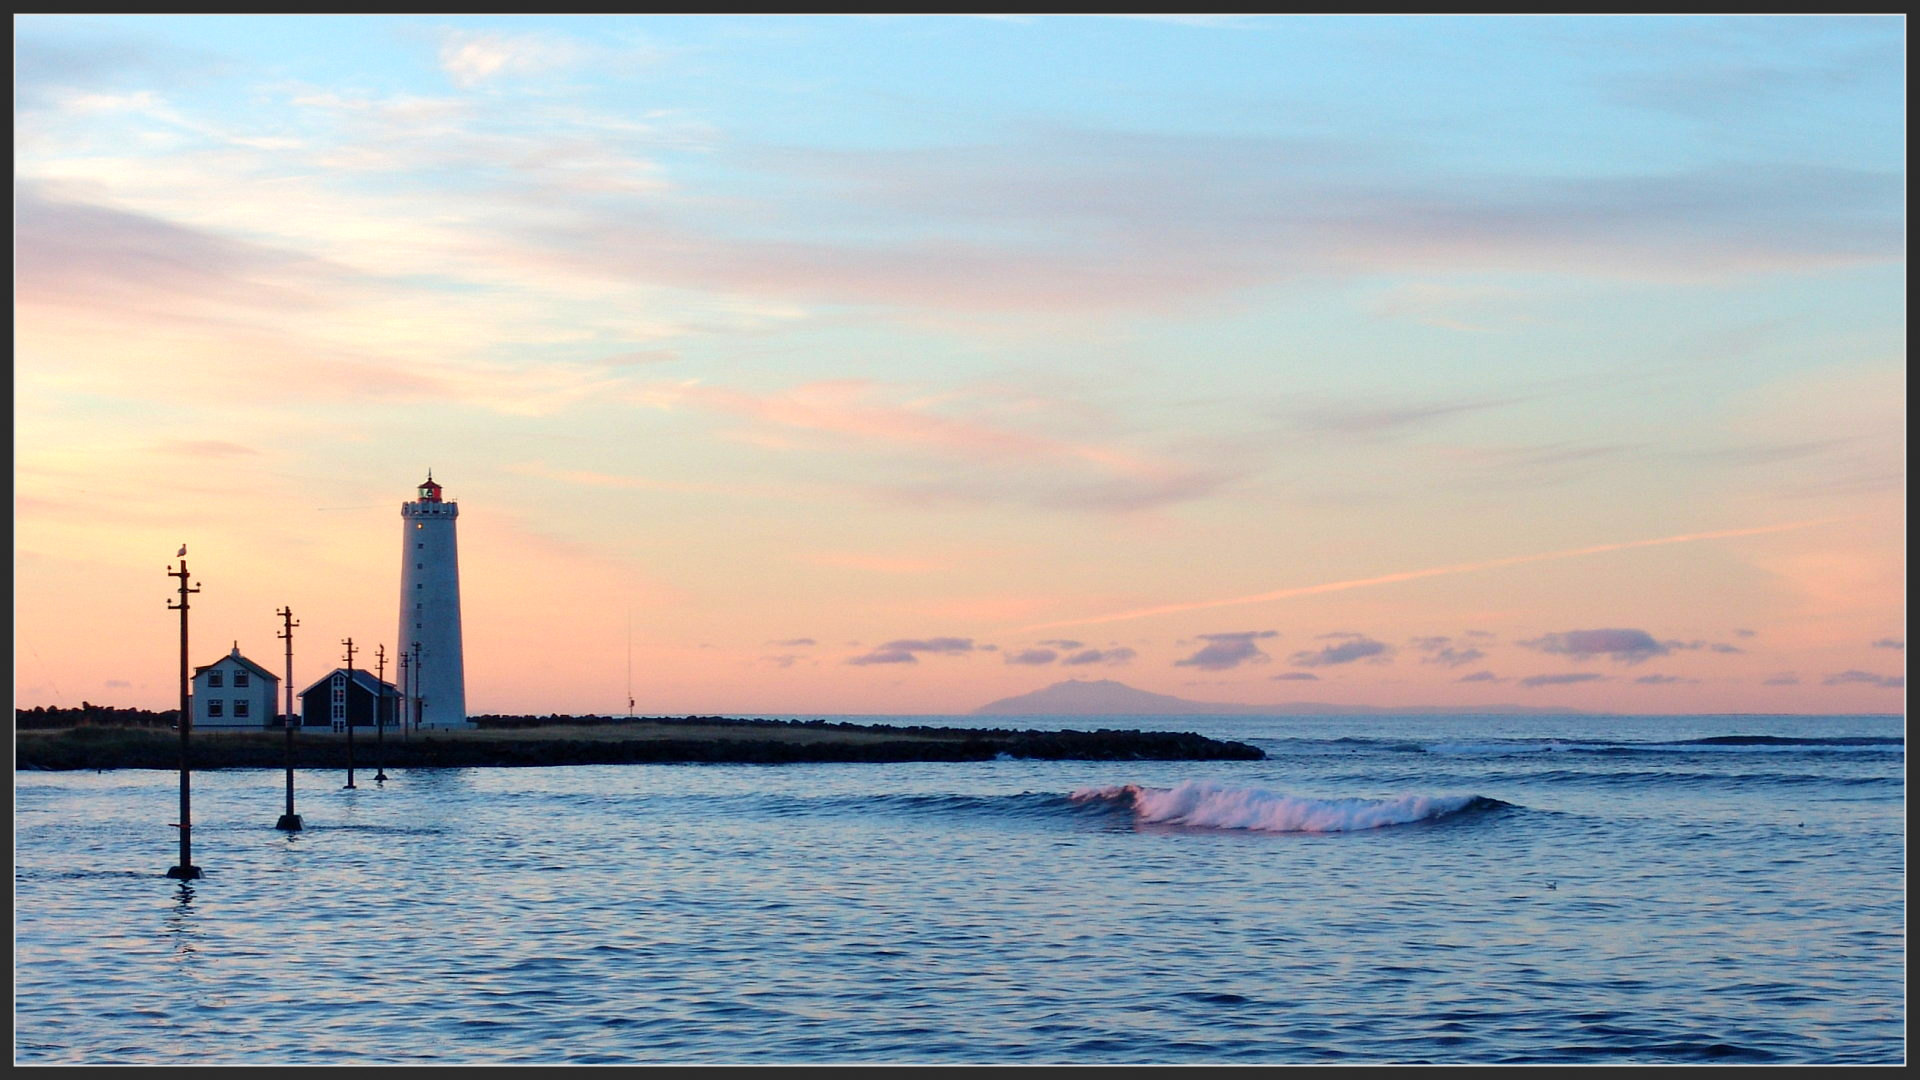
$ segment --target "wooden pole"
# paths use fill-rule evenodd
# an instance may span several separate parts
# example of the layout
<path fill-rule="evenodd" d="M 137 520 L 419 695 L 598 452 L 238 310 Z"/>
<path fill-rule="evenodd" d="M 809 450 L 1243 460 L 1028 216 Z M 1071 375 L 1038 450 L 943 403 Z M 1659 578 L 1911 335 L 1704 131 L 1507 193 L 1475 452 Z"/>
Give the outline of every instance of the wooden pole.
<path fill-rule="evenodd" d="M 167 876 L 185 881 L 202 877 L 202 871 L 192 863 L 191 848 L 190 737 L 192 721 L 188 650 L 189 646 L 189 595 L 200 591 L 199 587 L 189 587 L 189 573 L 182 544 L 178 571 L 169 570 L 168 575 L 179 579 L 179 604 L 169 604 L 169 609 L 180 611 L 180 714 L 178 727 L 180 734 L 179 798 L 179 864 L 167 870 Z"/>
<path fill-rule="evenodd" d="M 298 721 L 294 708 L 293 655 L 292 649 L 293 629 L 301 624 L 291 618 L 290 606 L 276 612 L 283 620 L 283 631 L 277 636 L 286 641 L 285 652 L 286 685 L 285 689 L 286 711 L 284 716 L 285 736 L 285 811 L 276 824 L 276 828 L 287 831 L 300 831 L 303 827 L 303 820 L 295 811 L 294 746 L 294 734 Z"/>
<path fill-rule="evenodd" d="M 386 724 L 386 711 L 384 707 L 387 699 L 384 673 L 386 660 L 383 643 L 377 647 L 377 678 L 379 689 L 375 705 L 376 746 L 376 782 L 384 783 L 387 779 L 384 769 L 384 728 Z"/>
<path fill-rule="evenodd" d="M 351 712 L 351 690 L 354 683 L 354 668 L 353 663 L 355 650 L 351 637 L 342 641 L 346 648 L 347 679 L 343 694 L 342 713 L 346 723 L 347 743 L 347 777 L 344 789 L 354 789 L 354 754 L 353 726 Z"/>

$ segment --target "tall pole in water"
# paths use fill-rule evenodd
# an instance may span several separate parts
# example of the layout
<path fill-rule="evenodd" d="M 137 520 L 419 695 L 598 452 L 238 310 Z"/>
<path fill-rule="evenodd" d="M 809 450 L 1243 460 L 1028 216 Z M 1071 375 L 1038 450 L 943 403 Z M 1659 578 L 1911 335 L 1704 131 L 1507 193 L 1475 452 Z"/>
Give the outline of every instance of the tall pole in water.
<path fill-rule="evenodd" d="M 201 877 L 203 872 L 191 862 L 190 738 L 192 722 L 188 652 L 189 631 L 188 626 L 189 595 L 200 591 L 199 587 L 189 587 L 189 573 L 185 557 L 187 547 L 183 544 L 180 549 L 178 571 L 169 570 L 168 575 L 179 579 L 179 603 L 167 605 L 180 613 L 180 713 L 178 727 L 180 734 L 179 799 L 179 864 L 167 870 L 167 876 L 185 881 Z"/>
<path fill-rule="evenodd" d="M 286 682 L 285 690 L 286 712 L 284 717 L 286 758 L 285 767 L 285 811 L 276 824 L 276 828 L 287 831 L 300 831 L 303 827 L 303 820 L 295 811 L 294 748 L 294 730 L 298 723 L 294 708 L 294 694 L 292 648 L 293 628 L 301 625 L 291 617 L 290 606 L 276 612 L 283 620 L 283 631 L 277 636 L 285 641 L 285 660 Z"/>
<path fill-rule="evenodd" d="M 377 647 L 377 678 L 379 689 L 375 705 L 376 747 L 376 782 L 383 782 L 387 780 L 384 770 L 384 729 L 386 725 L 387 713 L 385 706 L 387 698 L 384 674 L 386 660 L 383 643 Z"/>
<path fill-rule="evenodd" d="M 347 680 L 343 693 L 342 714 L 346 722 L 347 744 L 347 777 L 344 789 L 353 789 L 357 786 L 354 782 L 353 729 L 351 710 L 351 690 L 354 683 L 354 671 L 353 662 L 355 650 L 352 639 L 348 638 L 341 641 L 346 647 Z"/>

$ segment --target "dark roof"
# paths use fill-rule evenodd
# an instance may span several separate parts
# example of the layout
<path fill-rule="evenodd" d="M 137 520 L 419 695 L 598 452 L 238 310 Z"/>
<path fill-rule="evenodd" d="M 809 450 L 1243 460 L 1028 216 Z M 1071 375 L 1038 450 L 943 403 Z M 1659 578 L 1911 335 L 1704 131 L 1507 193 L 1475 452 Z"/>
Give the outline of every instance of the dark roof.
<path fill-rule="evenodd" d="M 399 690 L 395 684 L 379 680 L 371 673 L 363 669 L 356 668 L 353 672 L 353 681 L 367 692 L 378 695 L 383 687 L 389 696 L 399 696 Z M 302 697 L 331 680 L 334 675 L 345 671 L 345 668 L 335 668 L 298 693 Z"/>
<path fill-rule="evenodd" d="M 275 682 L 279 681 L 278 677 L 266 669 L 234 651 L 211 664 L 194 668 L 195 678 L 201 673 L 208 670 L 222 661 L 231 659 L 261 677 Z"/>

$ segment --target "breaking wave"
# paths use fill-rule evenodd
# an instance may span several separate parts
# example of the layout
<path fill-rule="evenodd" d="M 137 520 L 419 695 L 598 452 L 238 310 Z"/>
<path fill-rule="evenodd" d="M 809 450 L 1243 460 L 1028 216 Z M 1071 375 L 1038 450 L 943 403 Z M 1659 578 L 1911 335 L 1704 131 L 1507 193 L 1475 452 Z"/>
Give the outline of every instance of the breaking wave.
<path fill-rule="evenodd" d="M 1185 782 L 1171 789 L 1129 785 L 1075 790 L 1069 797 L 1075 803 L 1107 803 L 1129 807 L 1140 823 L 1277 832 L 1333 833 L 1364 830 L 1435 820 L 1468 811 L 1495 809 L 1511 805 L 1498 800 L 1472 795 L 1403 796 L 1391 799 L 1317 799 L 1286 795 L 1255 788 L 1233 787 L 1201 782 Z"/>

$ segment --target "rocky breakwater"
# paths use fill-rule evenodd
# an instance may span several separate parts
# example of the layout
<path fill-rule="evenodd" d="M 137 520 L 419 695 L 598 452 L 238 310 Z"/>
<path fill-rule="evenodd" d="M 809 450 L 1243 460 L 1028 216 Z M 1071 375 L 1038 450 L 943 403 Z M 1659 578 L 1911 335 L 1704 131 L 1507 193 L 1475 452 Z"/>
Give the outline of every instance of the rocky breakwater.
<path fill-rule="evenodd" d="M 1254 746 L 1187 733 L 1127 730 L 1059 731 L 872 725 L 812 720 L 747 720 L 713 717 L 627 719 L 553 716 L 549 717 L 479 717 L 476 731 L 387 733 L 379 744 L 370 730 L 355 733 L 352 759 L 357 767 L 413 768 L 652 763 L 735 763 L 980 761 L 1002 757 L 1059 760 L 1258 760 L 1265 755 Z M 16 731 L 16 768 L 55 770 L 126 768 L 173 769 L 179 765 L 179 736 L 164 728 L 78 727 L 47 731 Z M 192 742 L 193 768 L 272 768 L 285 766 L 286 740 L 281 731 L 195 731 Z M 295 735 L 294 763 L 297 768 L 345 768 L 349 751 L 345 734 L 301 731 Z"/>

